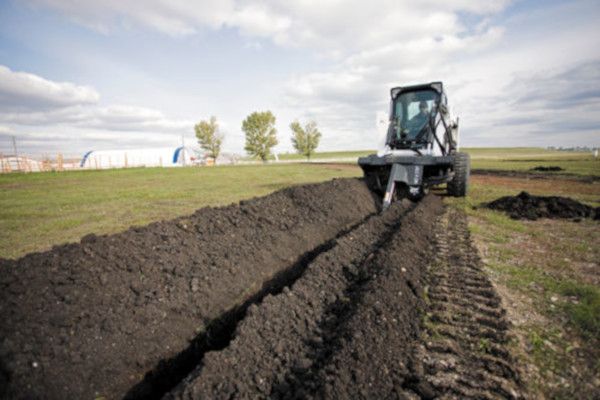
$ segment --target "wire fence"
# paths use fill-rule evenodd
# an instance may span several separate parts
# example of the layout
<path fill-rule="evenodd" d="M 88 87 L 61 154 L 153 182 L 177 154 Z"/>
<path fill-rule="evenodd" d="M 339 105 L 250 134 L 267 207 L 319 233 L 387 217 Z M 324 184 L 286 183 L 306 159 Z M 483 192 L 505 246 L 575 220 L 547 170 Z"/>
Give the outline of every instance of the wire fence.
<path fill-rule="evenodd" d="M 0 173 L 22 173 L 33 172 L 56 171 L 76 170 L 81 169 L 81 165 L 82 157 L 79 155 L 55 154 L 54 155 L 34 153 L 21 153 L 17 155 L 10 154 L 6 155 L 0 153 Z"/>
<path fill-rule="evenodd" d="M 47 154 L 28 152 L 21 152 L 17 155 L 0 153 L 0 173 L 19 173 L 85 170 L 114 169 L 148 167 L 175 167 L 209 165 L 215 164 L 214 160 L 196 154 L 187 150 L 169 149 L 161 151 L 142 151 L 138 150 L 109 152 L 89 152 L 84 155 L 62 154 Z M 223 158 L 219 160 L 219 164 L 229 164 L 236 163 L 237 159 L 233 160 Z"/>
<path fill-rule="evenodd" d="M 21 152 L 17 155 L 0 153 L 0 174 L 63 171 L 114 169 L 149 167 L 171 167 L 194 166 L 227 165 L 245 165 L 264 164 L 259 160 L 241 159 L 234 155 L 221 155 L 217 160 L 189 152 L 176 152 L 171 151 L 155 152 L 131 150 L 107 153 L 103 152 L 90 152 L 85 155 L 36 153 L 32 152 Z M 309 159 L 301 158 L 282 159 L 278 158 L 272 159 L 268 163 L 327 163 L 356 162 L 357 156 L 347 157 L 339 157 L 317 157 Z"/>

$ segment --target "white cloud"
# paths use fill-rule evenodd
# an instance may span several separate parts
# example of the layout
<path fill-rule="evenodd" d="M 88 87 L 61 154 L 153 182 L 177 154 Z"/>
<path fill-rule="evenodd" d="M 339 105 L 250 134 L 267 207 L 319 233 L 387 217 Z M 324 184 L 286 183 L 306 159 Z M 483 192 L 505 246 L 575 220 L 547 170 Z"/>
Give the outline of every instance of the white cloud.
<path fill-rule="evenodd" d="M 239 27 L 243 33 L 250 36 L 271 37 L 276 40 L 287 32 L 291 26 L 291 18 L 287 16 L 277 14 L 272 12 L 262 4 L 246 4 L 233 12 L 231 16 L 227 20 L 227 24 L 234 27 Z"/>
<path fill-rule="evenodd" d="M 378 112 L 387 111 L 390 87 L 436 80 L 444 81 L 454 108 L 461 116 L 465 144 L 497 144 L 527 145 L 507 138 L 506 130 L 511 129 L 511 138 L 527 138 L 537 143 L 550 126 L 535 121 L 547 121 L 563 131 L 582 132 L 598 123 L 599 105 L 591 101 L 585 104 L 586 114 L 568 128 L 563 122 L 569 113 L 552 113 L 559 102 L 561 93 L 584 83 L 567 72 L 576 70 L 598 87 L 598 76 L 588 72 L 599 65 L 594 62 L 600 43 L 600 32 L 597 28 L 598 5 L 587 0 L 545 5 L 532 2 L 507 0 L 488 2 L 476 0 L 427 0 L 421 1 L 375 0 L 368 2 L 361 0 L 330 1 L 310 0 L 250 0 L 198 1 L 170 0 L 78 2 L 70 0 L 23 0 L 37 9 L 50 9 L 78 23 L 109 35 L 117 35 L 124 30 L 151 30 L 174 36 L 192 35 L 205 30 L 237 29 L 247 42 L 246 46 L 269 58 L 267 42 L 307 54 L 314 69 L 290 70 L 287 83 L 280 86 L 278 99 L 264 88 L 273 82 L 257 82 L 257 92 L 229 108 L 231 99 L 215 96 L 214 101 L 227 117 L 217 116 L 223 125 L 232 127 L 230 142 L 241 148 L 238 116 L 246 112 L 246 108 L 277 108 L 280 142 L 284 143 L 290 121 L 297 118 L 303 121 L 315 118 L 323 132 L 322 149 L 373 148 L 376 128 L 373 119 Z M 50 123 L 114 132 L 178 132 L 191 129 L 193 122 L 173 119 L 157 109 L 122 105 L 99 106 L 97 92 L 92 88 L 48 81 L 38 77 L 49 87 L 57 84 L 63 91 L 49 90 L 47 96 L 34 84 L 18 83 L 13 109 L 1 108 L 0 123 L 40 125 Z M 8 101 L 6 85 L 0 79 L 0 105 Z M 231 72 L 246 77 L 243 66 Z M 525 98 L 545 99 L 529 103 L 516 100 Z M 272 69 L 281 75 L 275 55 Z M 31 108 L 26 116 L 15 105 Z M 580 99 L 570 99 L 575 105 Z"/>
<path fill-rule="evenodd" d="M 169 118 L 158 110 L 134 106 L 120 105 L 99 106 L 99 95 L 95 89 L 66 82 L 55 82 L 30 73 L 12 71 L 0 64 L 0 135 L 6 137 L 10 135 L 18 136 L 20 146 L 37 146 L 49 149 L 61 143 L 64 148 L 73 147 L 73 141 L 87 141 L 86 147 L 94 143 L 103 143 L 109 147 L 117 147 L 135 143 L 153 144 L 180 143 L 180 135 L 193 131 L 193 121 Z M 43 147 L 39 145 L 45 138 L 46 143 Z"/>
<path fill-rule="evenodd" d="M 433 35 L 455 35 L 466 30 L 455 13 L 462 12 L 477 15 L 485 15 L 502 11 L 512 0 L 485 2 L 477 0 L 463 0 L 453 1 L 433 0 L 417 2 L 384 0 L 374 0 L 367 2 L 360 0 L 334 1 L 308 0 L 281 1 L 277 0 L 264 0 L 259 2 L 250 0 L 221 0 L 217 2 L 209 0 L 192 1 L 178 0 L 106 0 L 99 2 L 78 2 L 70 0 L 22 0 L 35 8 L 49 8 L 86 27 L 108 34 L 123 29 L 147 28 L 175 36 L 192 34 L 204 29 L 218 29 L 225 25 L 239 29 L 246 35 L 270 38 L 277 44 L 326 52 L 332 54 L 344 54 L 397 42 L 405 43 L 416 39 Z"/>
<path fill-rule="evenodd" d="M 22 0 L 35 8 L 49 8 L 65 16 L 76 23 L 105 34 L 109 34 L 120 30 L 134 29 L 139 27 L 158 31 L 173 36 L 177 36 L 193 34 L 204 27 L 215 29 L 221 27 L 232 11 L 233 1 L 229 0 L 221 0 L 217 1 L 207 0 L 186 1 L 182 0 L 132 0 L 128 1 L 114 0 L 105 0 L 96 2 L 64 0 Z"/>
<path fill-rule="evenodd" d="M 166 118 L 162 112 L 152 109 L 129 106 L 114 105 L 95 110 L 88 123 L 82 120 L 82 126 L 90 126 L 103 129 L 122 131 L 124 130 L 129 131 L 152 131 L 163 132 L 167 131 L 176 132 L 182 132 L 192 130 L 194 122 L 185 120 L 173 120 Z"/>
<path fill-rule="evenodd" d="M 0 108 L 4 111 L 25 111 L 47 109 L 87 104 L 93 104 L 99 101 L 99 94 L 92 88 L 88 86 L 81 86 L 66 82 L 54 82 L 29 73 L 12 71 L 7 67 L 0 64 Z"/>
<path fill-rule="evenodd" d="M 6 126 L 0 125 L 0 135 L 11 135 L 14 133 L 12 129 L 10 127 Z"/>
<path fill-rule="evenodd" d="M 21 113 L 17 112 L 0 112 L 0 122 L 28 126 L 57 126 L 66 125 L 84 128 L 103 129 L 109 131 L 140 131 L 169 132 L 185 132 L 193 129 L 193 121 L 168 119 L 161 111 L 146 108 L 120 105 L 112 105 L 105 107 L 68 107 L 51 110 Z"/>

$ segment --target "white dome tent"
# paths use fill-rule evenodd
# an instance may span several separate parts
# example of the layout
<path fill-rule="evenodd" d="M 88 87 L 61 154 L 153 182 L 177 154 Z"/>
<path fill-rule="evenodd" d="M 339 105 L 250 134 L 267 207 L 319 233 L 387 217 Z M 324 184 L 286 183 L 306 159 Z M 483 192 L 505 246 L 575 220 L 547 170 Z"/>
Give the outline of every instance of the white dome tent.
<path fill-rule="evenodd" d="M 174 167 L 189 166 L 193 164 L 194 160 L 194 154 L 191 149 L 184 147 L 171 148 L 158 148 L 144 149 L 122 150 L 112 150 L 88 151 L 83 157 L 80 167 L 84 169 L 100 169 L 121 168 L 144 167 Z"/>

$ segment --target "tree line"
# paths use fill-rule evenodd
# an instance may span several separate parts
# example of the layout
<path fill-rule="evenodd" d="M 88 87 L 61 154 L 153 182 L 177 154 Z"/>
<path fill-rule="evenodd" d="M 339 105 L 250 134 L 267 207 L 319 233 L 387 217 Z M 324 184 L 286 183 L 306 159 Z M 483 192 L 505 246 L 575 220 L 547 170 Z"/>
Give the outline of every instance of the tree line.
<path fill-rule="evenodd" d="M 242 130 L 245 135 L 245 150 L 250 156 L 258 157 L 262 160 L 266 161 L 273 147 L 278 144 L 275 125 L 276 119 L 271 111 L 251 113 L 242 123 Z M 311 121 L 303 127 L 297 120 L 289 125 L 292 132 L 291 140 L 294 148 L 298 154 L 304 155 L 309 159 L 316 150 L 322 135 L 317 128 L 317 122 Z M 209 121 L 201 120 L 194 128 L 200 147 L 205 151 L 207 156 L 216 160 L 221 151 L 221 146 L 224 139 L 224 134 L 220 132 L 216 117 L 212 116 Z"/>

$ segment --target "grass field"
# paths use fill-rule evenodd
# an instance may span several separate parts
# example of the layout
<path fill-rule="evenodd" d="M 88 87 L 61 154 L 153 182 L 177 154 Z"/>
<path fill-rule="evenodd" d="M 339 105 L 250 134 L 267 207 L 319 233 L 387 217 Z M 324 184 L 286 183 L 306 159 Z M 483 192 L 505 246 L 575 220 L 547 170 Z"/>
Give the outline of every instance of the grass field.
<path fill-rule="evenodd" d="M 362 157 L 377 152 L 374 150 L 365 150 L 361 151 L 332 152 L 322 152 L 316 153 L 311 156 L 311 161 L 315 161 L 331 159 L 345 159 Z M 303 155 L 295 154 L 278 154 L 277 156 L 279 160 L 284 161 L 296 161 L 300 162 L 307 161 L 307 157 Z M 244 160 L 253 161 L 261 161 L 257 158 L 252 158 L 250 157 Z M 271 156 L 267 159 L 271 160 L 275 160 L 275 156 Z"/>
<path fill-rule="evenodd" d="M 225 205 L 246 198 L 264 195 L 287 186 L 344 177 L 362 176 L 357 165 L 279 164 L 270 163 L 239 167 L 227 166 L 204 168 L 140 168 L 134 169 L 0 175 L 0 257 L 17 258 L 29 252 L 49 249 L 52 245 L 75 241 L 88 233 L 106 234 L 121 231 L 132 225 L 143 225 L 153 221 L 190 213 L 199 207 Z M 582 153 L 562 152 L 532 148 L 510 149 L 464 149 L 471 154 L 473 169 L 506 169 L 526 171 L 537 165 L 555 165 L 563 167 L 566 173 L 590 175 L 600 175 L 600 161 Z M 361 151 L 314 154 L 313 161 L 337 158 L 357 158 L 373 152 Z M 506 192 L 505 188 L 488 185 L 481 188 L 489 200 Z M 588 203 L 597 202 L 592 193 L 573 194 Z M 282 155 L 279 159 L 289 161 L 305 161 L 301 155 Z"/>
<path fill-rule="evenodd" d="M 590 153 L 584 152 L 559 151 L 535 148 L 500 148 L 496 149 L 482 148 L 467 148 L 463 150 L 470 154 L 471 160 L 471 168 L 476 169 L 503 170 L 509 170 L 525 172 L 539 166 L 545 167 L 556 166 L 563 168 L 558 174 L 595 175 L 600 177 L 600 158 L 594 158 Z"/>
<path fill-rule="evenodd" d="M 237 202 L 242 199 L 265 195 L 285 187 L 328 180 L 338 177 L 353 177 L 362 175 L 359 167 L 347 165 L 268 164 L 264 165 L 182 168 L 145 168 L 54 173 L 8 174 L 0 175 L 0 257 L 17 258 L 29 252 L 47 250 L 53 245 L 76 241 L 88 233 L 105 234 L 121 231 L 132 225 L 144 225 L 154 221 L 170 218 L 191 213 L 200 207 L 225 205 Z"/>

